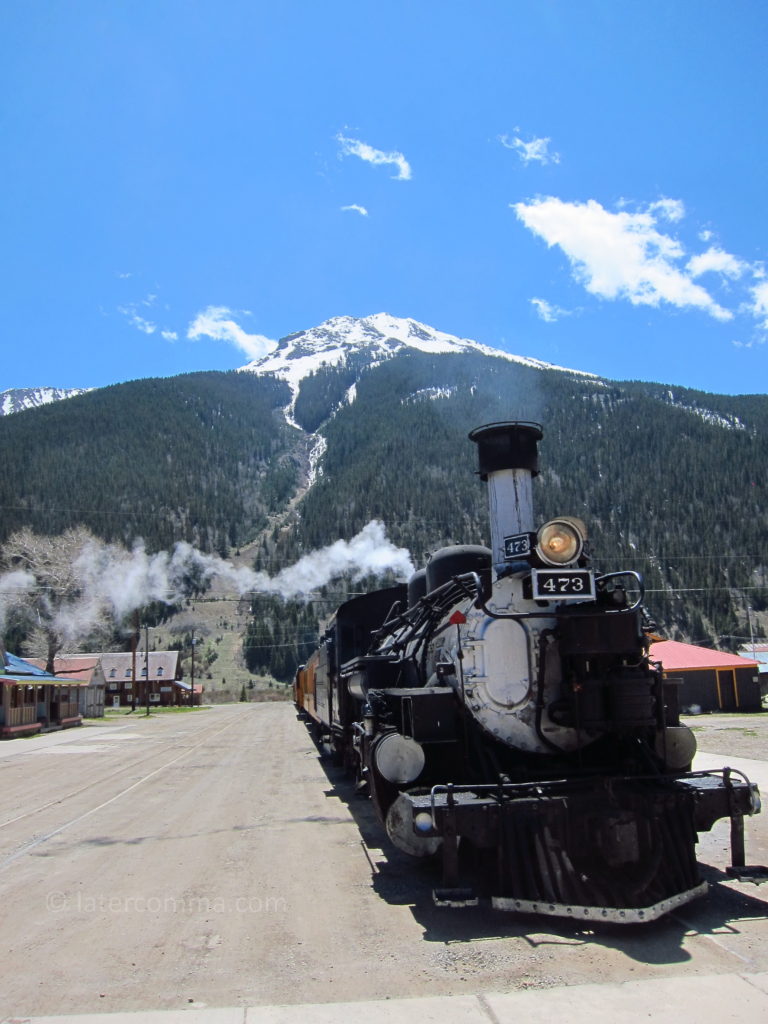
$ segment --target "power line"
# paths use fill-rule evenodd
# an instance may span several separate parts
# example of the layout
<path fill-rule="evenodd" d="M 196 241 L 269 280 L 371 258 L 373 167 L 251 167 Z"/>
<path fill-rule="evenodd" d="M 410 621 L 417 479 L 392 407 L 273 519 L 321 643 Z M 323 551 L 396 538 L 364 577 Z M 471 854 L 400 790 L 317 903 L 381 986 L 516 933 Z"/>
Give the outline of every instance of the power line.
<path fill-rule="evenodd" d="M 742 587 L 734 585 L 730 587 L 663 587 L 651 589 L 645 588 L 645 594 L 716 594 L 723 591 L 764 590 L 768 590 L 768 586 L 756 587 Z"/>

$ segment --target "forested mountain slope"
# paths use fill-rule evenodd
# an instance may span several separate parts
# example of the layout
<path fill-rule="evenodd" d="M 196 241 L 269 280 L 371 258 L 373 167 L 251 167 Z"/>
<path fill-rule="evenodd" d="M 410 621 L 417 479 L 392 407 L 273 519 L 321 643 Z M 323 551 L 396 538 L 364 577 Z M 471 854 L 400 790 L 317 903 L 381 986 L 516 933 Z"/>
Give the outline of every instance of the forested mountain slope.
<path fill-rule="evenodd" d="M 490 351 L 410 322 L 380 317 L 361 322 L 343 318 L 290 338 L 268 364 L 237 373 L 202 373 L 124 383 L 0 419 L 0 451 L 5 469 L 0 476 L 0 540 L 23 525 L 50 535 L 82 522 L 103 538 L 128 543 L 141 536 L 152 551 L 170 547 L 180 539 L 222 554 L 255 539 L 256 568 L 276 572 L 309 551 L 357 533 L 373 518 L 382 520 L 393 543 L 409 548 L 416 563 L 447 542 L 488 542 L 486 491 L 476 476 L 476 449 L 466 436 L 472 428 L 497 420 L 532 420 L 543 424 L 539 474 L 534 486 L 535 512 L 540 522 L 557 514 L 580 515 L 587 524 L 598 569 L 635 568 L 646 575 L 648 605 L 668 636 L 733 647 L 746 633 L 746 606 L 764 623 L 768 594 L 768 397 L 718 396 L 655 384 L 609 381 Z M 309 606 L 257 598 L 245 650 L 251 668 L 266 667 L 285 679 L 309 649 L 301 644 L 345 591 L 343 583 Z M 314 452 L 315 476 L 308 476 L 308 452 Z M 384 334 L 401 326 L 404 342 Z M 334 323 L 346 331 L 341 343 Z"/>
<path fill-rule="evenodd" d="M 22 525 L 44 534 L 57 534 L 68 527 L 82 523 L 106 539 L 130 543 L 139 536 L 155 551 L 181 539 L 221 553 L 253 536 L 264 524 L 266 514 L 282 507 L 296 488 L 300 467 L 290 455 L 298 431 L 286 425 L 281 410 L 289 398 L 287 386 L 273 378 L 234 373 L 195 373 L 167 379 L 148 379 L 119 384 L 0 419 L 0 450 L 4 469 L 0 477 L 0 541 Z"/>

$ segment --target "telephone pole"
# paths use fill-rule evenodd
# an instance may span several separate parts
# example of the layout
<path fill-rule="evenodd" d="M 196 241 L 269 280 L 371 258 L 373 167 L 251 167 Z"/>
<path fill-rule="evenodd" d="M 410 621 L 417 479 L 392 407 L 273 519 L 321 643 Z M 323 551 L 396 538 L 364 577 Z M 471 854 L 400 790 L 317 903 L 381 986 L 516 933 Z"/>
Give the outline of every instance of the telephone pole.
<path fill-rule="evenodd" d="M 150 693 L 149 670 L 148 624 L 145 623 L 145 672 L 146 716 L 149 716 L 150 712 Z"/>

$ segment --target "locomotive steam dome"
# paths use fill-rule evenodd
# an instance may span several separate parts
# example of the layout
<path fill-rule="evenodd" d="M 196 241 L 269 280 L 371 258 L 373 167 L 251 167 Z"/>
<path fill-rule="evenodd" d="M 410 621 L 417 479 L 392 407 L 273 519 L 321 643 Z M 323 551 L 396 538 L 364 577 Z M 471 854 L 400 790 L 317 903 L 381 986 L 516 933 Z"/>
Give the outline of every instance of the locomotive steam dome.
<path fill-rule="evenodd" d="M 457 575 L 464 573 L 475 572 L 480 577 L 485 595 L 491 595 L 491 568 L 492 552 L 486 547 L 478 545 L 456 545 L 442 548 L 432 554 L 426 566 L 426 584 L 428 593 L 434 591 Z"/>

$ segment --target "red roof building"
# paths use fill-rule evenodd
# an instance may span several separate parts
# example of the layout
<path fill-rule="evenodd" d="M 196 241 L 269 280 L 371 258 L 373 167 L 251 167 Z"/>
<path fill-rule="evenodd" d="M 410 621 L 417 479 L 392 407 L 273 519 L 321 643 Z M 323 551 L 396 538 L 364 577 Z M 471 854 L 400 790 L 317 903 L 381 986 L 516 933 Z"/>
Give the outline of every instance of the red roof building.
<path fill-rule="evenodd" d="M 702 711 L 759 711 L 762 706 L 757 661 L 732 654 L 680 642 L 667 640 L 652 643 L 650 649 L 650 659 L 661 663 L 664 678 L 669 680 L 678 679 L 682 682 L 678 705 L 682 711 L 697 708 Z"/>

